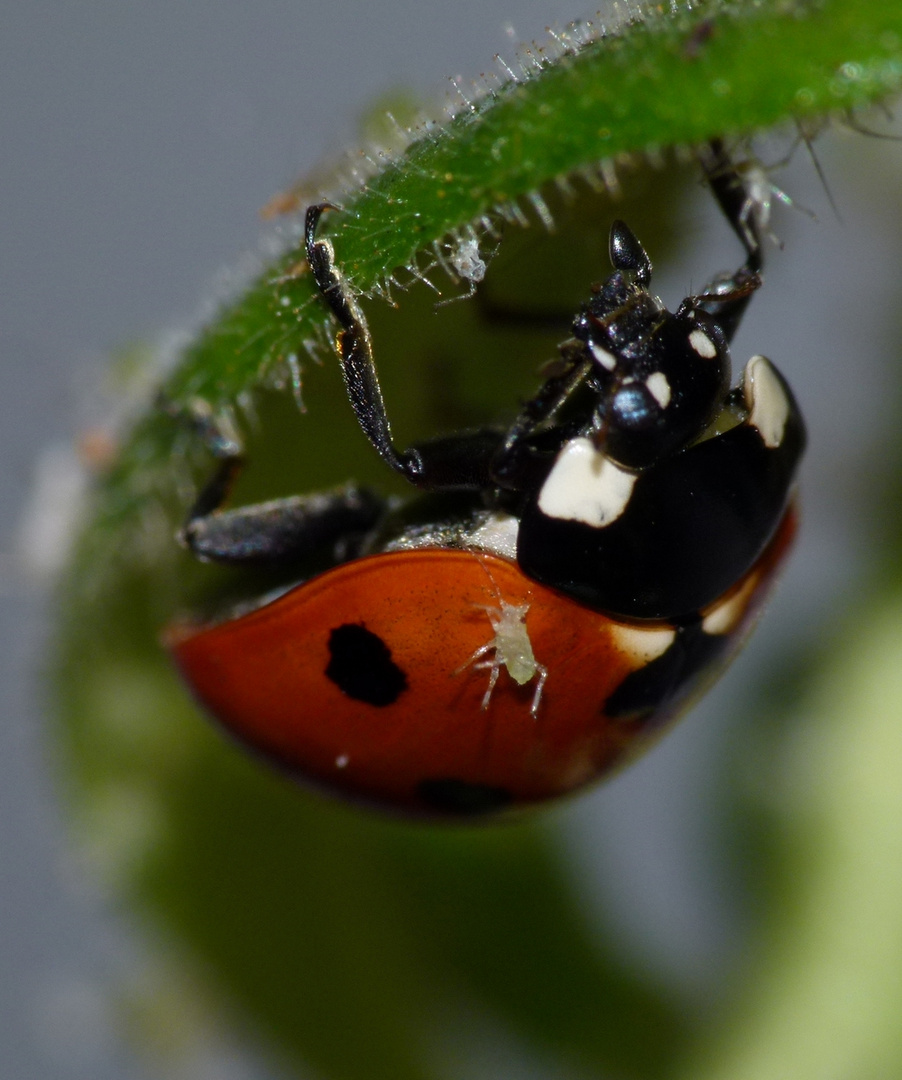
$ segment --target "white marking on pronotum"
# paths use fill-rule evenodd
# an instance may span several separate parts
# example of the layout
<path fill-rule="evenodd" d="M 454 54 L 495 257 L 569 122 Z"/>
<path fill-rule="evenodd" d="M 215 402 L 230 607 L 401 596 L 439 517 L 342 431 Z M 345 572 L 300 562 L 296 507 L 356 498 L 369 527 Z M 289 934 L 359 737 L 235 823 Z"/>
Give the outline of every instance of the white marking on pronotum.
<path fill-rule="evenodd" d="M 605 368 L 611 372 L 617 367 L 617 359 L 613 354 L 598 345 L 593 343 L 590 347 L 594 358 Z"/>
<path fill-rule="evenodd" d="M 717 348 L 713 341 L 700 329 L 695 329 L 689 333 L 688 341 L 691 346 L 698 355 L 705 359 L 714 359 L 717 355 Z"/>
<path fill-rule="evenodd" d="M 744 373 L 743 391 L 746 402 L 750 410 L 749 423 L 758 430 L 767 449 L 776 449 L 782 444 L 790 407 L 785 390 L 771 363 L 762 355 L 755 355 L 749 360 Z"/>
<path fill-rule="evenodd" d="M 584 436 L 572 440 L 563 447 L 542 487 L 538 501 L 540 511 L 552 518 L 578 521 L 593 527 L 603 527 L 618 519 L 624 511 L 630 499 L 637 477 L 614 464 Z"/>
<path fill-rule="evenodd" d="M 489 683 L 480 706 L 485 711 L 488 707 L 502 667 L 506 668 L 509 675 L 520 687 L 537 677 L 537 683 L 530 709 L 533 719 L 537 716 L 543 690 L 549 670 L 536 659 L 525 622 L 530 604 L 513 605 L 500 598 L 498 607 L 480 605 L 490 620 L 493 632 L 492 640 L 477 649 L 465 663 L 454 674 L 458 674 L 471 665 L 477 670 L 490 669 Z M 490 653 L 494 653 L 490 659 L 480 659 Z"/>
<path fill-rule="evenodd" d="M 671 399 L 671 388 L 668 380 L 665 374 L 660 370 L 649 375 L 645 380 L 645 384 L 648 390 L 655 399 L 662 410 L 667 408 Z"/>

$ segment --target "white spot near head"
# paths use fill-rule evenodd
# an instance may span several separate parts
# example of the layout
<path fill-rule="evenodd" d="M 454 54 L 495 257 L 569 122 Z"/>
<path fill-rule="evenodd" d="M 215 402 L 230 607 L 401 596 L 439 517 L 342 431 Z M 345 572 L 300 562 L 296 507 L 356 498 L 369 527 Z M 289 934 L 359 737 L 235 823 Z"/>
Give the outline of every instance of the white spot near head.
<path fill-rule="evenodd" d="M 646 628 L 639 625 L 619 624 L 611 623 L 611 633 L 616 647 L 626 654 L 638 665 L 644 665 L 659 657 L 673 644 L 676 634 L 675 628 L 668 626 L 659 626 Z"/>
<path fill-rule="evenodd" d="M 649 375 L 645 380 L 645 385 L 662 410 L 667 408 L 671 399 L 671 388 L 668 380 L 665 374 L 660 370 Z"/>
<path fill-rule="evenodd" d="M 700 329 L 697 328 L 690 332 L 688 339 L 690 345 L 697 354 L 705 359 L 714 359 L 717 355 L 717 348 L 714 342 Z"/>
<path fill-rule="evenodd" d="M 614 371 L 617 365 L 617 358 L 610 352 L 600 347 L 599 345 L 593 343 L 589 346 L 593 356 L 598 363 L 608 371 Z"/>
<path fill-rule="evenodd" d="M 542 513 L 552 518 L 577 521 L 593 527 L 603 527 L 618 519 L 624 511 L 630 499 L 637 477 L 614 464 L 584 436 L 572 440 L 561 450 L 539 494 L 538 506 Z"/>
<path fill-rule="evenodd" d="M 342 769 L 346 768 L 349 763 L 349 756 L 346 754 L 340 754 L 335 759 L 335 768 Z"/>
<path fill-rule="evenodd" d="M 749 423 L 757 429 L 767 449 L 776 449 L 781 445 L 790 408 L 785 390 L 771 363 L 764 356 L 756 355 L 751 358 L 746 366 L 744 374 L 743 391 L 746 403 L 750 411 Z"/>

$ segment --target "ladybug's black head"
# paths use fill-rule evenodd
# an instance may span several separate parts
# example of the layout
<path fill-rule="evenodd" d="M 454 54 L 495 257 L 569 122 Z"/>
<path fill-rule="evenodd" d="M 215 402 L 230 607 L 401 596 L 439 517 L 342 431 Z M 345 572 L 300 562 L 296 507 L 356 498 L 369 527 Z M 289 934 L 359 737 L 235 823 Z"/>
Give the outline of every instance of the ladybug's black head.
<path fill-rule="evenodd" d="M 628 469 L 642 470 L 684 447 L 700 435 L 718 411 L 730 386 L 730 360 L 727 339 L 714 319 L 689 297 L 674 315 L 648 291 L 653 267 L 643 247 L 624 221 L 615 221 L 610 232 L 610 255 L 616 271 L 596 289 L 573 323 L 573 335 L 583 346 L 593 373 L 589 381 L 598 396 L 590 435 L 607 456 Z"/>

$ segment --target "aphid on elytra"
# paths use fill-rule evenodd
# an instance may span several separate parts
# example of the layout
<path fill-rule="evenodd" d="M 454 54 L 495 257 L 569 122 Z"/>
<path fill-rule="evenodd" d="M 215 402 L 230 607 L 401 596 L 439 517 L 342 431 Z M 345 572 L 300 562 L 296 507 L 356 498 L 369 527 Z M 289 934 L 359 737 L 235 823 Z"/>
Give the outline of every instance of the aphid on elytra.
<path fill-rule="evenodd" d="M 490 621 L 493 637 L 474 652 L 464 665 L 457 669 L 457 675 L 472 665 L 477 670 L 489 670 L 490 674 L 486 691 L 482 701 L 482 710 L 488 709 L 502 667 L 517 685 L 522 686 L 534 681 L 535 685 L 530 711 L 533 716 L 537 716 L 548 669 L 536 659 L 526 624 L 526 617 L 529 611 L 530 604 L 514 605 L 500 598 L 497 606 L 479 605 Z M 482 659 L 491 654 L 491 659 Z"/>
<path fill-rule="evenodd" d="M 650 292 L 652 262 L 628 225 L 615 220 L 610 235 L 611 274 L 579 309 L 556 366 L 510 424 L 444 435 L 402 450 L 393 442 L 365 314 L 343 277 L 332 241 L 318 234 L 325 203 L 306 211 L 305 255 L 323 302 L 341 328 L 335 341 L 350 405 L 377 455 L 416 490 L 429 493 L 433 524 L 393 528 L 389 504 L 375 492 L 353 486 L 230 511 L 220 509 L 238 458 L 220 447 L 221 469 L 200 495 L 182 532 L 183 542 L 200 558 L 236 563 L 292 560 L 353 537 L 345 560 L 250 613 L 209 626 L 183 623 L 168 629 L 168 646 L 196 696 L 230 731 L 302 779 L 353 798 L 415 813 L 474 814 L 545 801 L 575 790 L 637 754 L 732 657 L 754 621 L 794 536 L 791 494 L 806 435 L 792 391 L 770 361 L 754 355 L 731 390 L 729 343 L 759 282 L 762 257 L 757 216 L 746 212 L 751 193 L 719 143 L 700 154 L 706 178 L 747 254 L 741 267 L 669 312 Z M 492 651 L 489 700 L 478 662 Z M 472 611 L 495 610 L 489 629 Z"/>

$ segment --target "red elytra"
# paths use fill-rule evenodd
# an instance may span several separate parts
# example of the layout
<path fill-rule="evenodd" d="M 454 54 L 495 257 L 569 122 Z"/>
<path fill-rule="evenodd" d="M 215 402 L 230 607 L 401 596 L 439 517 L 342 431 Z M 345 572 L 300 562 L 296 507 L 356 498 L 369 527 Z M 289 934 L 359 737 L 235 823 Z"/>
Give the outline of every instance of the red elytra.
<path fill-rule="evenodd" d="M 329 570 L 252 612 L 212 626 L 177 625 L 167 630 L 166 643 L 194 695 L 231 733 L 301 779 L 354 799 L 415 813 L 487 812 L 556 798 L 592 782 L 643 751 L 736 654 L 765 600 L 796 531 L 796 513 L 790 508 L 762 556 L 737 585 L 705 611 L 725 645 L 710 662 L 679 683 L 661 708 L 610 716 L 605 704 L 630 675 L 659 657 L 673 628 L 667 623 L 617 621 L 527 579 L 513 562 L 486 553 L 444 549 L 422 549 L 367 556 Z M 535 679 L 519 686 L 503 667 L 487 704 L 483 708 L 490 672 L 468 661 L 495 635 L 489 613 L 504 603 L 528 606 L 524 621 L 536 660 L 548 672 L 534 716 Z"/>

